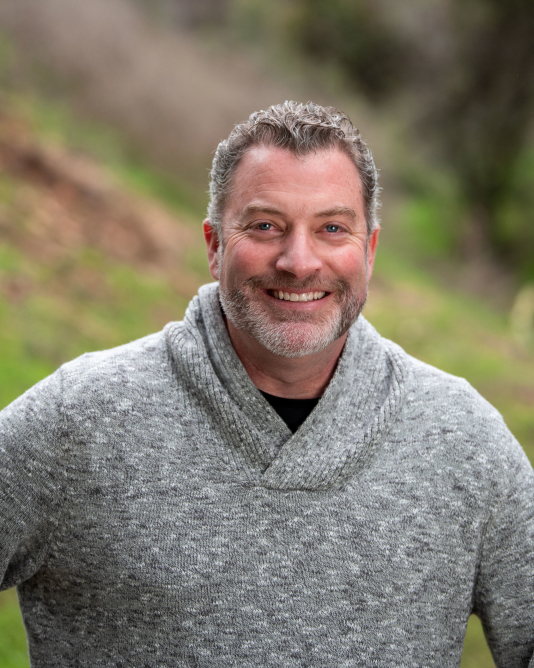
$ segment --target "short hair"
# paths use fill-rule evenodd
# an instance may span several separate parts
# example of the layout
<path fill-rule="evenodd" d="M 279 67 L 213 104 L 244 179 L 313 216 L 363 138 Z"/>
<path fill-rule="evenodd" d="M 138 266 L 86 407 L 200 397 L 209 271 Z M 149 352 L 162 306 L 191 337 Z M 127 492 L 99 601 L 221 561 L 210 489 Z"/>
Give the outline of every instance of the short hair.
<path fill-rule="evenodd" d="M 324 107 L 311 102 L 304 104 L 291 101 L 285 103 L 271 106 L 266 110 L 253 113 L 246 122 L 236 125 L 228 138 L 220 142 L 216 150 L 210 174 L 210 199 L 208 207 L 208 217 L 216 233 L 220 235 L 224 210 L 232 188 L 232 179 L 242 157 L 252 146 L 261 145 L 285 148 L 297 155 L 305 155 L 319 150 L 337 148 L 345 152 L 355 165 L 361 180 L 368 236 L 378 227 L 379 192 L 378 177 L 372 154 L 347 115 L 333 107 Z"/>

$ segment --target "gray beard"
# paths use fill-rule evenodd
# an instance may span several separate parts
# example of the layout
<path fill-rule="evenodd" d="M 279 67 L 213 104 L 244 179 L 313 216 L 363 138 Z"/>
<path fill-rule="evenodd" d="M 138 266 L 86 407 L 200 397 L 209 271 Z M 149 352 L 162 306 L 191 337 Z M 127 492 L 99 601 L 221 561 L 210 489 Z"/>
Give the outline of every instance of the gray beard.
<path fill-rule="evenodd" d="M 276 289 L 279 278 L 259 277 L 250 277 L 243 285 L 241 289 L 224 287 L 224 279 L 220 283 L 220 300 L 225 314 L 235 327 L 246 332 L 273 354 L 284 357 L 295 358 L 317 353 L 323 350 L 334 341 L 344 335 L 356 320 L 364 307 L 367 297 L 367 285 L 364 293 L 358 294 L 347 281 L 340 279 L 332 282 L 326 287 L 317 287 L 317 280 L 314 276 L 302 281 L 285 278 L 282 287 L 286 289 L 304 289 L 324 290 L 335 294 L 337 313 L 328 316 L 311 313 L 284 311 L 274 314 L 260 302 L 254 299 L 254 293 L 267 286 Z"/>

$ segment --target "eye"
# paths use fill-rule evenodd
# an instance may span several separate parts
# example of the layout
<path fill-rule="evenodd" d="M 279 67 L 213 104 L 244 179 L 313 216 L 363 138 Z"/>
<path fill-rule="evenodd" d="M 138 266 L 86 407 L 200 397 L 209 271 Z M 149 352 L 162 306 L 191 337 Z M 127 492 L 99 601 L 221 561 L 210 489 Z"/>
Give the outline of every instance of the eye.
<path fill-rule="evenodd" d="M 256 228 L 262 231 L 267 231 L 271 229 L 272 229 L 273 226 L 272 223 L 266 222 L 261 222 L 263 223 L 259 223 L 256 227 L 258 227 Z"/>
<path fill-rule="evenodd" d="M 334 224 L 327 224 L 325 228 L 326 232 L 331 233 L 336 233 L 340 231 L 341 229 L 340 225 Z"/>

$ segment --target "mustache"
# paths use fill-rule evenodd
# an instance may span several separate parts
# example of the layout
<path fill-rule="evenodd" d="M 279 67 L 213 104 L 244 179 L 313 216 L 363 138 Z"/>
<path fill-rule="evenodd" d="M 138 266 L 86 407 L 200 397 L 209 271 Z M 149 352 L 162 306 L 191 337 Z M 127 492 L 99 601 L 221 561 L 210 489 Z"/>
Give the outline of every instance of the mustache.
<path fill-rule="evenodd" d="M 343 279 L 337 279 L 329 281 L 319 280 L 314 276 L 310 276 L 303 279 L 297 279 L 291 276 L 282 276 L 278 274 L 253 276 L 244 281 L 243 285 L 258 290 L 286 290 L 290 289 L 301 290 L 306 290 L 320 292 L 335 292 L 343 295 L 350 291 L 351 288 L 349 282 Z"/>

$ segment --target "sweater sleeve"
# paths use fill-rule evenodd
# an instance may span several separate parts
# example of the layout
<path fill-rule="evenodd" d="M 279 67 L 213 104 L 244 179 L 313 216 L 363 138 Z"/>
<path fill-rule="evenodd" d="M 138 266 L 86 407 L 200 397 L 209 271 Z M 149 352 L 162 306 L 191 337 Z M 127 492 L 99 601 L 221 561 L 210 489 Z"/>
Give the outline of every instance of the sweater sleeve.
<path fill-rule="evenodd" d="M 58 524 L 63 495 L 63 484 L 60 449 L 63 428 L 61 414 L 61 371 L 56 373 L 39 383 L 0 412 L 0 589 L 6 589 L 28 579 L 40 568 L 46 557 L 51 537 Z"/>
<path fill-rule="evenodd" d="M 507 443 L 503 444 L 502 470 L 505 482 L 495 488 L 494 500 L 484 539 L 475 591 L 474 611 L 480 618 L 497 668 L 516 668 L 534 666 L 534 473 L 526 456 L 517 442 L 510 435 Z"/>

